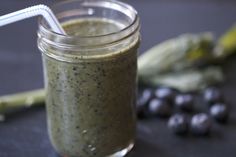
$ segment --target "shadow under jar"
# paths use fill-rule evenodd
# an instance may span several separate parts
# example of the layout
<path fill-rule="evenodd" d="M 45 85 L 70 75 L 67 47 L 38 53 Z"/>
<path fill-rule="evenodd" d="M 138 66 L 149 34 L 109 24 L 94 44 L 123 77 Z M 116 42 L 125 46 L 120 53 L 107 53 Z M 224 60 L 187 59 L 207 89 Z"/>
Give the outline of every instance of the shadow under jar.
<path fill-rule="evenodd" d="M 43 19 L 39 20 L 38 41 L 38 45 L 43 57 L 44 77 L 45 81 L 47 117 L 48 129 L 51 142 L 57 152 L 61 155 L 67 157 L 119 157 L 123 156 L 133 147 L 134 143 L 136 123 L 135 112 L 136 79 L 137 67 L 137 51 L 140 39 L 139 28 L 139 19 L 135 10 L 130 6 L 122 2 L 110 0 L 77 0 L 62 2 L 51 7 L 68 35 L 58 34 L 52 31 Z"/>

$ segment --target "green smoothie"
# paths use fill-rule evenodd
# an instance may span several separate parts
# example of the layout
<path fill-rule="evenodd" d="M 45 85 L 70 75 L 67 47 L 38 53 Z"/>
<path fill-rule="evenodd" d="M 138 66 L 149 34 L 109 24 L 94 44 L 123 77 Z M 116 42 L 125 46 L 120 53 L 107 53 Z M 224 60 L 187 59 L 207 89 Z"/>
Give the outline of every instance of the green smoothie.
<path fill-rule="evenodd" d="M 102 53 L 98 51 L 93 59 L 86 59 L 86 54 L 82 58 L 74 55 L 74 62 L 61 61 L 44 54 L 43 58 L 45 73 L 45 85 L 47 93 L 46 97 L 48 126 L 50 138 L 55 149 L 62 155 L 68 157 L 103 157 L 111 155 L 133 145 L 135 134 L 135 111 L 134 106 L 135 102 L 136 86 L 137 52 L 138 43 L 139 39 L 136 39 L 127 46 L 114 49 L 107 49 L 111 52 Z M 113 33 L 123 29 L 121 25 L 113 21 L 94 19 L 79 19 L 81 20 L 72 21 L 64 23 L 63 26 L 68 35 L 73 36 L 99 36 Z M 54 53 L 52 49 L 46 53 Z"/>

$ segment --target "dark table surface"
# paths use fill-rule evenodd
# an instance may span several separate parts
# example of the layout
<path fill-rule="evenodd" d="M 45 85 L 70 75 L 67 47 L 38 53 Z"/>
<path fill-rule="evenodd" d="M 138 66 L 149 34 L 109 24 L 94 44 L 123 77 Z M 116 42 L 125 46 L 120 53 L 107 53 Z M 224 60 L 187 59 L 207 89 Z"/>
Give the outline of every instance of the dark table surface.
<path fill-rule="evenodd" d="M 217 37 L 232 25 L 236 20 L 236 1 L 230 0 L 165 0 L 129 0 L 128 2 L 134 6 L 138 11 L 142 21 L 142 41 L 140 53 L 157 43 L 164 40 L 186 32 L 197 32 L 210 31 L 214 32 Z M 235 95 L 236 87 L 236 63 L 234 57 L 225 64 L 226 80 L 222 88 L 228 101 L 232 107 L 230 120 L 228 125 L 214 125 L 212 135 L 207 138 L 200 138 L 190 137 L 182 138 L 172 135 L 166 128 L 166 121 L 155 119 L 143 120 L 138 122 L 138 126 L 136 148 L 127 156 L 132 157 L 230 157 L 236 157 L 236 99 Z M 33 18 L 0 28 L 0 95 L 43 87 L 43 78 L 41 56 L 36 44 L 37 19 Z M 46 123 L 46 116 L 44 107 L 38 107 L 19 111 L 8 115 L 6 121 L 0 124 L 0 157 L 57 157 L 48 139 Z M 34 4 L 43 3 L 50 4 L 54 1 L 38 0 L 1 0 L 0 5 L 0 15 Z"/>

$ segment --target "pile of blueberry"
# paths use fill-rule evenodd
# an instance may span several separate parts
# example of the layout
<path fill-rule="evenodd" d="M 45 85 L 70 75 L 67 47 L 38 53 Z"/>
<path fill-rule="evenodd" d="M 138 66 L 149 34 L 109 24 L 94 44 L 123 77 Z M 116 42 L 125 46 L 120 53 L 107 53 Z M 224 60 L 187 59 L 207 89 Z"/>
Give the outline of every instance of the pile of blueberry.
<path fill-rule="evenodd" d="M 174 133 L 179 135 L 183 135 L 189 132 L 195 135 L 204 135 L 209 134 L 211 129 L 212 123 L 212 119 L 215 119 L 216 122 L 223 123 L 227 122 L 229 116 L 229 112 L 228 105 L 224 101 L 223 95 L 219 89 L 215 87 L 212 87 L 205 89 L 201 97 L 202 97 L 204 101 L 204 105 L 207 107 L 206 112 L 202 112 L 196 111 L 195 104 L 195 98 L 192 94 L 186 93 L 180 93 L 170 88 L 162 87 L 163 88 L 151 89 L 144 89 L 141 93 L 137 101 L 137 112 L 138 118 L 158 117 L 163 118 L 169 118 L 168 123 L 168 128 Z"/>

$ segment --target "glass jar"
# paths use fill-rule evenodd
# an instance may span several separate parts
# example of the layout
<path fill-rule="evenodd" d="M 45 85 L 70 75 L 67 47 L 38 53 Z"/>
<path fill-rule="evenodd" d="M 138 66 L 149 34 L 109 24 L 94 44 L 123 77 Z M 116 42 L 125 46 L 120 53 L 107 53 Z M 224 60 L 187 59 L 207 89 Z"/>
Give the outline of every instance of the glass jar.
<path fill-rule="evenodd" d="M 46 94 L 46 98 L 47 120 L 49 136 L 52 144 L 55 149 L 60 155 L 68 157 L 106 157 L 104 156 L 119 157 L 124 156 L 134 145 L 136 123 L 135 108 L 137 62 L 137 49 L 139 45 L 140 36 L 139 31 L 139 19 L 135 10 L 130 6 L 122 2 L 111 0 L 75 0 L 62 2 L 57 4 L 52 7 L 53 11 L 66 31 L 68 35 L 57 34 L 50 29 L 44 19 L 40 19 L 39 23 L 38 38 L 38 47 L 42 53 Z"/>

